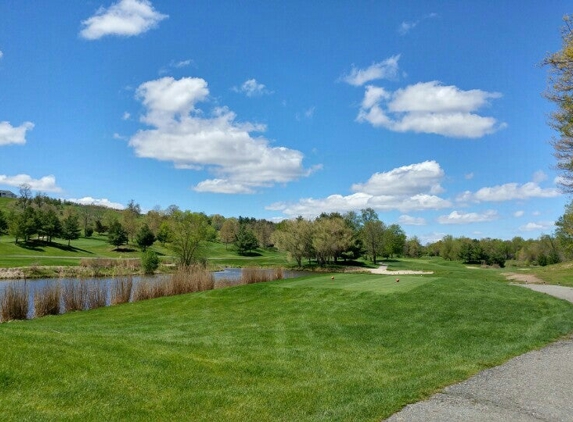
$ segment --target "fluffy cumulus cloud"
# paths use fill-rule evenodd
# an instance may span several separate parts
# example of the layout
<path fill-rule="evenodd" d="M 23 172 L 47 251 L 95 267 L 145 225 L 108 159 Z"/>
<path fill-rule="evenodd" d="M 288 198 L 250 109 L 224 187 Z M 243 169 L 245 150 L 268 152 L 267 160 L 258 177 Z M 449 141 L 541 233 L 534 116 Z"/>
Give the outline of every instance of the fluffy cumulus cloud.
<path fill-rule="evenodd" d="M 248 97 L 253 97 L 272 94 L 272 91 L 268 90 L 265 85 L 256 81 L 256 79 L 249 79 L 243 83 L 240 87 L 233 87 L 232 89 L 233 91 L 245 94 Z"/>
<path fill-rule="evenodd" d="M 92 205 L 101 206 L 109 208 L 121 210 L 125 209 L 125 206 L 119 203 L 113 202 L 110 201 L 106 198 L 97 199 L 92 197 L 87 196 L 87 197 L 80 198 L 76 199 L 77 198 L 65 199 L 68 201 L 76 203 L 83 205 Z"/>
<path fill-rule="evenodd" d="M 444 177 L 444 173 L 439 164 L 433 161 L 426 162 L 400 167 L 387 172 L 375 173 L 366 183 L 359 183 L 352 186 L 353 194 L 344 196 L 339 194 L 331 195 L 325 198 L 305 198 L 296 203 L 279 202 L 271 205 L 266 209 L 280 211 L 289 216 L 301 216 L 311 218 L 323 212 L 338 212 L 357 211 L 361 209 L 370 207 L 378 211 L 387 211 L 398 210 L 402 212 L 443 209 L 451 206 L 451 202 L 438 196 L 443 190 L 438 182 Z"/>
<path fill-rule="evenodd" d="M 26 143 L 26 132 L 34 128 L 34 124 L 30 122 L 25 122 L 21 125 L 16 127 L 12 126 L 9 122 L 5 121 L 0 122 L 0 146 L 12 144 L 21 144 L 21 145 Z"/>
<path fill-rule="evenodd" d="M 488 104 L 491 99 L 500 98 L 500 94 L 475 89 L 466 91 L 454 86 L 445 86 L 436 81 L 432 81 L 408 86 L 393 92 L 371 85 L 366 86 L 365 94 L 356 121 L 369 123 L 375 127 L 381 127 L 398 132 L 405 132 L 428 133 L 457 138 L 478 138 L 492 133 L 505 126 L 492 117 L 484 117 L 475 113 L 478 109 Z"/>
<path fill-rule="evenodd" d="M 353 66 L 349 74 L 343 76 L 339 79 L 349 84 L 355 86 L 361 86 L 370 81 L 381 79 L 393 79 L 397 76 L 399 67 L 398 62 L 401 55 L 396 55 L 380 62 L 374 63 L 367 68 L 361 69 Z"/>
<path fill-rule="evenodd" d="M 26 174 L 19 174 L 14 176 L 0 175 L 0 185 L 6 185 L 15 187 L 19 187 L 24 184 L 29 185 L 32 190 L 43 192 L 60 192 L 63 190 L 57 186 L 55 176 L 51 175 L 43 177 L 39 179 L 35 179 L 30 176 Z"/>
<path fill-rule="evenodd" d="M 145 32 L 157 26 L 159 22 L 169 17 L 160 13 L 154 9 L 149 0 L 121 0 L 113 4 L 108 8 L 100 8 L 93 16 L 82 22 L 83 29 L 80 32 L 80 36 L 86 39 L 93 40 L 101 38 L 108 35 L 125 36 L 135 36 Z"/>
<path fill-rule="evenodd" d="M 558 188 L 541 188 L 537 182 L 529 182 L 524 184 L 511 183 L 490 187 L 484 187 L 475 192 L 465 191 L 457 197 L 457 202 L 500 202 L 514 200 L 524 200 L 532 198 L 550 198 L 562 195 Z"/>
<path fill-rule="evenodd" d="M 225 107 L 217 107 L 206 113 L 196 105 L 208 99 L 209 91 L 205 80 L 198 78 L 184 78 L 177 80 L 170 77 L 166 77 L 144 83 L 137 89 L 136 94 L 146 108 L 146 112 L 140 120 L 153 128 L 141 130 L 131 137 L 129 144 L 134 149 L 137 156 L 172 162 L 179 169 L 209 170 L 216 177 L 202 182 L 193 188 L 201 192 L 232 193 L 254 193 L 258 187 L 269 187 L 276 183 L 285 183 L 309 175 L 313 169 L 305 169 L 302 164 L 303 154 L 299 151 L 279 146 L 272 146 L 270 142 L 262 136 L 253 136 L 253 133 L 262 133 L 266 126 L 245 122 L 237 123 L 235 113 Z"/>
<path fill-rule="evenodd" d="M 443 215 L 438 217 L 437 221 L 441 224 L 464 224 L 484 222 L 494 221 L 494 220 L 498 219 L 498 213 L 493 210 L 489 210 L 483 213 L 465 213 L 456 211 L 452 211 L 449 215 Z"/>

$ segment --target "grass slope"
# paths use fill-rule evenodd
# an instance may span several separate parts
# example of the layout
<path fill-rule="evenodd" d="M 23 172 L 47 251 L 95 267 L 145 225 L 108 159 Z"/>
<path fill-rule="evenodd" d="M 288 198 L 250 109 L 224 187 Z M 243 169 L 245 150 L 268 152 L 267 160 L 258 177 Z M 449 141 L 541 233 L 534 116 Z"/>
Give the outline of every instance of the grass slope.
<path fill-rule="evenodd" d="M 381 420 L 408 403 L 428 396 L 438 389 L 568 333 L 573 329 L 573 305 L 492 279 L 492 272 L 468 270 L 457 264 L 443 264 L 444 275 L 425 276 L 418 279 L 401 276 L 400 284 L 391 276 L 352 274 L 321 275 L 166 298 L 77 313 L 0 325 L 0 420 L 163 420 L 320 421 Z"/>

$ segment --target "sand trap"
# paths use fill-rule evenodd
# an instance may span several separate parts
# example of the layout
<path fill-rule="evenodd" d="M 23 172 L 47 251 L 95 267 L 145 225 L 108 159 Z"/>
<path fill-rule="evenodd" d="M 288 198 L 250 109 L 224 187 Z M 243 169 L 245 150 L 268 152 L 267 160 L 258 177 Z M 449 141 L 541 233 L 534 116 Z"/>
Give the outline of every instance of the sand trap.
<path fill-rule="evenodd" d="M 523 282 L 527 284 L 529 283 L 534 284 L 543 284 L 546 282 L 531 274 L 503 273 L 504 276 L 509 280 Z"/>
<path fill-rule="evenodd" d="M 400 270 L 392 271 L 388 270 L 387 266 L 383 265 L 376 269 L 371 269 L 370 272 L 374 274 L 397 275 L 428 275 L 433 274 L 433 271 L 422 271 L 404 270 Z"/>

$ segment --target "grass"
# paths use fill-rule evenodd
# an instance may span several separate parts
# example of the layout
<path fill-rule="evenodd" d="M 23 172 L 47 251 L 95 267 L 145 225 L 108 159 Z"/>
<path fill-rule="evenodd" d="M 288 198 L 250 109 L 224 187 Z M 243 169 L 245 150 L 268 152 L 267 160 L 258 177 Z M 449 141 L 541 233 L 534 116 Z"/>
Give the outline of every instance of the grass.
<path fill-rule="evenodd" d="M 529 267 L 521 269 L 508 269 L 512 272 L 525 273 L 533 274 L 542 280 L 550 284 L 558 284 L 566 286 L 573 287 L 573 262 L 566 262 L 564 263 L 550 265 L 543 267 Z"/>
<path fill-rule="evenodd" d="M 320 274 L 294 280 L 284 280 L 163 298 L 88 311 L 0 325 L 0 407 L 0 420 L 119 420 L 364 421 L 384 419 L 408 403 L 428 396 L 439 389 L 533 348 L 539 347 L 573 330 L 573 305 L 503 282 L 496 272 L 468 270 L 459 264 L 430 261 L 426 264 L 440 270 L 430 277 L 401 276 L 398 284 L 393 276 L 347 274 Z"/>

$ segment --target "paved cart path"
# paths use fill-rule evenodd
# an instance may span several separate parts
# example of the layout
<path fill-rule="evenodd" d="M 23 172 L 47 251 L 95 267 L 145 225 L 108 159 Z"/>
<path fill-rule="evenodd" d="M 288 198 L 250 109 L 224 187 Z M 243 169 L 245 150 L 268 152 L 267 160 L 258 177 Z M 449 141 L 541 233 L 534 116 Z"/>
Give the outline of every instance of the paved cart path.
<path fill-rule="evenodd" d="M 387 421 L 430 422 L 470 421 L 481 422 L 502 421 L 506 422 L 553 421 L 573 421 L 573 337 L 565 340 L 558 341 L 540 350 L 532 351 L 512 359 L 504 364 L 481 372 L 468 380 L 448 387 L 425 401 L 406 406 L 403 410 L 390 417 Z M 573 302 L 573 288 L 561 286 L 532 284 L 520 284 L 520 286 L 551 295 Z"/>

